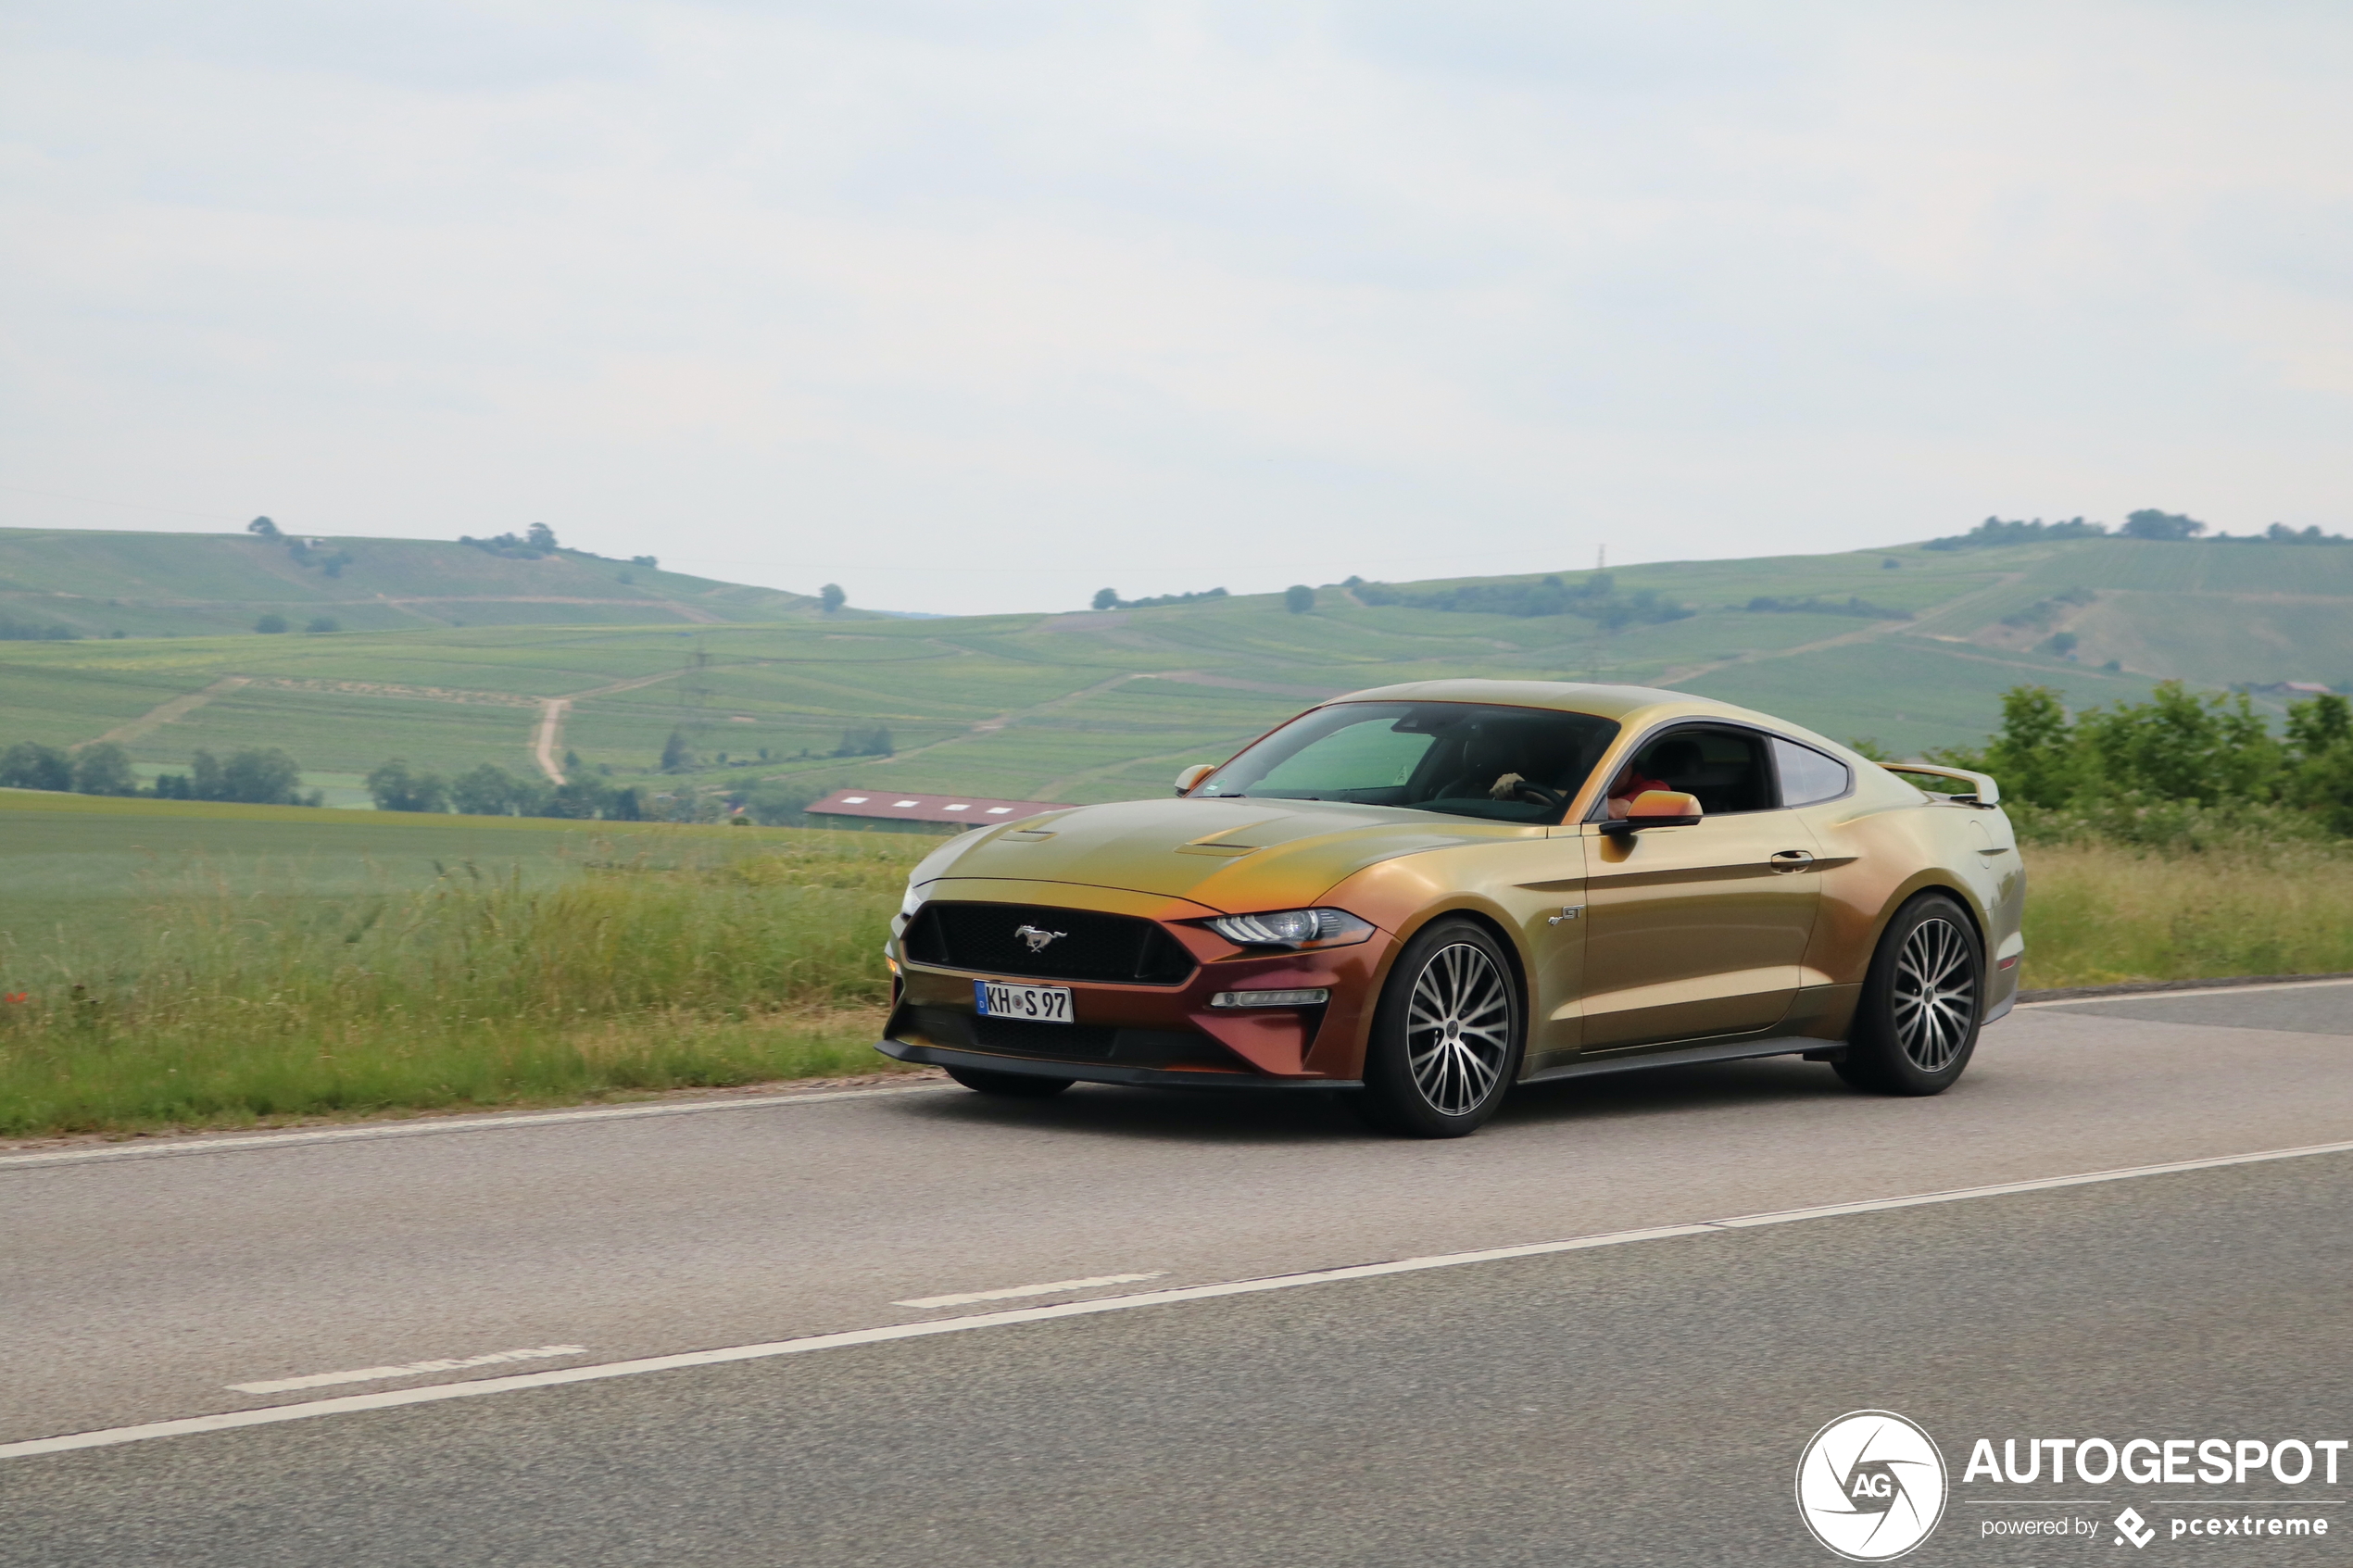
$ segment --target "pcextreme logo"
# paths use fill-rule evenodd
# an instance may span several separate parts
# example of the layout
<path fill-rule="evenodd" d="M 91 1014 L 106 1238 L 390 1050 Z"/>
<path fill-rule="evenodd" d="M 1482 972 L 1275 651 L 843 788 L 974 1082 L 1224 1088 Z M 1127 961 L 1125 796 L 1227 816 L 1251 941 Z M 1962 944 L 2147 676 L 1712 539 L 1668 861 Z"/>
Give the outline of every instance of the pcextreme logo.
<path fill-rule="evenodd" d="M 1983 1512 L 1969 1532 L 1982 1539 L 2068 1538 L 2079 1545 L 2129 1548 L 2124 1559 L 2159 1543 L 2189 1542 L 2200 1548 L 2218 1537 L 2279 1537 L 2266 1545 L 2327 1538 L 2344 1523 L 2322 1511 L 2353 1507 L 2353 1498 L 2314 1496 L 2301 1488 L 2341 1486 L 2341 1461 L 2353 1456 L 2353 1438 L 1974 1438 L 1957 1482 L 1949 1476 L 1939 1448 L 1920 1425 L 1894 1411 L 1864 1409 L 1830 1421 L 1805 1445 L 1794 1485 L 1801 1517 L 1815 1538 L 1831 1553 L 1853 1562 L 1884 1562 L 1908 1554 L 1935 1532 L 1949 1504 Z M 2100 1516 L 2118 1505 L 2120 1487 L 2157 1489 L 2161 1495 L 2127 1504 L 2103 1525 Z M 2044 1484 L 2070 1494 L 2049 1499 L 2017 1489 Z"/>
<path fill-rule="evenodd" d="M 1810 1532 L 1829 1551 L 1852 1562 L 1879 1562 L 1904 1556 L 1930 1537 L 1942 1517 L 1947 1496 L 1947 1476 L 1942 1455 L 1926 1432 L 1909 1420 L 1890 1411 L 1854 1411 L 1828 1423 L 1807 1442 L 1798 1463 L 1795 1488 L 1800 1513 Z"/>

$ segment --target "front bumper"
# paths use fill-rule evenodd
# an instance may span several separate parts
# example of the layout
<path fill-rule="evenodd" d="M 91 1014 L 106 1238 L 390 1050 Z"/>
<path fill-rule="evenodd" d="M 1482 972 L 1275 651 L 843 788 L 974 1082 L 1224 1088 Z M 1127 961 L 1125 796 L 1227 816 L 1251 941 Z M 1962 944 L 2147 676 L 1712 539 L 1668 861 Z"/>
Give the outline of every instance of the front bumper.
<path fill-rule="evenodd" d="M 899 1060 L 988 1071 L 1024 1072 L 1088 1082 L 1198 1087 L 1349 1087 L 1360 1084 L 1365 1036 L 1390 938 L 1383 932 L 1351 946 L 1295 952 L 1240 947 L 1186 918 L 1168 918 L 1166 902 L 1148 913 L 1114 895 L 1112 912 L 1153 918 L 1195 960 L 1191 975 L 1177 985 L 1115 984 L 943 967 L 912 961 L 895 936 L 889 949 L 900 969 L 890 1016 L 878 1048 Z M 975 981 L 1066 986 L 1072 993 L 1074 1021 L 1067 1025 L 981 1018 L 973 1000 Z M 1214 1009 L 1210 1000 L 1222 991 L 1325 989 L 1330 999 L 1320 1007 Z"/>

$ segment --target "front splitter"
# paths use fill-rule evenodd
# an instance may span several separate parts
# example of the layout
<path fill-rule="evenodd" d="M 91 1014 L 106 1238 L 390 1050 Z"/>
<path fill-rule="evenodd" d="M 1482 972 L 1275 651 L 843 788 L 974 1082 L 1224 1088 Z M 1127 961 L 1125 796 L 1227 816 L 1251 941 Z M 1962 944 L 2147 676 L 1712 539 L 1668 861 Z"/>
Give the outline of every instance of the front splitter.
<path fill-rule="evenodd" d="M 876 1049 L 899 1060 L 943 1067 L 1013 1073 L 1101 1084 L 1180 1089 L 1342 1090 L 1362 1088 L 1361 1081 L 1282 1077 L 1266 1074 L 1175 1071 L 1110 1063 L 1053 1060 L 980 1053 L 887 1039 L 876 1041 Z"/>

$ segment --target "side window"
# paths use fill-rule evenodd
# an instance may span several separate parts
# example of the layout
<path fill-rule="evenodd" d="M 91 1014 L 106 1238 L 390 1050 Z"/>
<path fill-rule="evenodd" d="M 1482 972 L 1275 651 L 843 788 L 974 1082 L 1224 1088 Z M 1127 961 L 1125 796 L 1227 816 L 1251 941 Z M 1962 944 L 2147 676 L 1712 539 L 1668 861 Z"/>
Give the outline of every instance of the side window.
<path fill-rule="evenodd" d="M 1846 765 L 1810 747 L 1774 736 L 1771 742 L 1780 774 L 1781 804 L 1792 808 L 1835 798 L 1847 793 L 1853 782 Z"/>
<path fill-rule="evenodd" d="M 1697 797 L 1704 814 L 1718 815 L 1770 809 L 1776 804 L 1762 736 L 1736 729 L 1679 729 L 1648 744 L 1637 757 L 1631 770 L 1642 779 Z"/>

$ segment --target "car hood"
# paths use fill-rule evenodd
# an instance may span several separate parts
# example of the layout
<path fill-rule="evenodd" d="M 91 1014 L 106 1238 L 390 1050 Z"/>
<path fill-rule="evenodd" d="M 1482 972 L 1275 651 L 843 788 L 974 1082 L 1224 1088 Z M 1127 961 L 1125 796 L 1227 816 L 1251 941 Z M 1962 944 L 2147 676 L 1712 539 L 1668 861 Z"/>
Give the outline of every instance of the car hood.
<path fill-rule="evenodd" d="M 1290 907 L 1313 901 L 1346 877 L 1372 863 L 1426 850 L 1530 834 L 1529 826 L 1447 817 L 1404 809 L 1228 797 L 1140 801 L 1075 808 L 958 838 L 920 864 L 911 880 L 918 884 L 950 879 L 1038 881 L 1118 889 L 1183 898 L 1226 912 Z"/>

